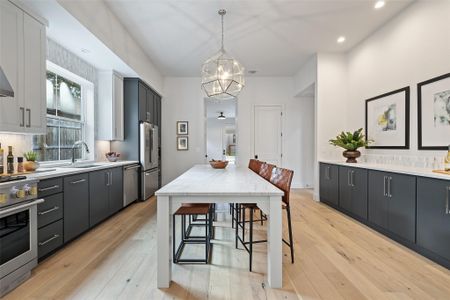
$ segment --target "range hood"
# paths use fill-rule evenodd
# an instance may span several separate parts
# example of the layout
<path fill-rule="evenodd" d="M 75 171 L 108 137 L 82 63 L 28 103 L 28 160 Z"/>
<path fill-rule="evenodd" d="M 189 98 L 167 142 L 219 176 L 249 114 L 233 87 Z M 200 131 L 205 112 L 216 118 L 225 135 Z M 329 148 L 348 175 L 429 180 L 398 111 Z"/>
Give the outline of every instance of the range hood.
<path fill-rule="evenodd" d="M 0 66 L 0 97 L 14 97 L 14 92 L 5 74 L 4 73 L 2 68 Z"/>

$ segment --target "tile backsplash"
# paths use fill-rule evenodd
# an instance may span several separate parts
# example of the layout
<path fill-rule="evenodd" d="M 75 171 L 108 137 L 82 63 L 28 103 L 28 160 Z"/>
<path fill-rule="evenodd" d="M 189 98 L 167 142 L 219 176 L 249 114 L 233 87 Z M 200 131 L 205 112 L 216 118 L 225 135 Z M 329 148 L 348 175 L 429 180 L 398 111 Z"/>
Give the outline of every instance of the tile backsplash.
<path fill-rule="evenodd" d="M 14 134 L 6 134 L 0 133 L 0 140 L 1 146 L 4 150 L 6 154 L 7 151 L 9 146 L 13 146 L 13 153 L 15 157 L 18 157 L 23 156 L 24 153 L 28 151 L 32 150 L 32 137 L 28 135 Z"/>

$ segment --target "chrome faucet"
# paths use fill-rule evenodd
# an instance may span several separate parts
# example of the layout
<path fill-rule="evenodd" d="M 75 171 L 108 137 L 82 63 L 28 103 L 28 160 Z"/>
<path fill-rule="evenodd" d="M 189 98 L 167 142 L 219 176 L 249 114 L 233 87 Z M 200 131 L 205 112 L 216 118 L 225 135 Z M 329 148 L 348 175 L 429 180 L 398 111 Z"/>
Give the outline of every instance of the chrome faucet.
<path fill-rule="evenodd" d="M 75 149 L 78 148 L 79 145 L 83 146 L 84 145 L 86 149 L 87 154 L 88 153 L 90 152 L 89 149 L 88 145 L 83 141 L 79 140 L 80 141 L 77 141 L 73 144 L 72 149 L 72 164 L 76 163 L 75 162 Z"/>

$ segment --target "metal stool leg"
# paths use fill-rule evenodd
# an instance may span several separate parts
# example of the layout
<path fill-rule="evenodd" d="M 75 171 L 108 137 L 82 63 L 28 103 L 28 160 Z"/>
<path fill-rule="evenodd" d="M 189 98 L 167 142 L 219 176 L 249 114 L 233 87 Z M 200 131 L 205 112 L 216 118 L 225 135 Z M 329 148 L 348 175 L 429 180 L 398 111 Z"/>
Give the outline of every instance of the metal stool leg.
<path fill-rule="evenodd" d="M 250 241 L 249 242 L 249 270 L 251 273 L 252 269 L 252 265 L 253 239 L 253 215 L 254 211 L 253 208 L 250 208 L 250 230 L 249 237 Z"/>
<path fill-rule="evenodd" d="M 294 247 L 293 242 L 292 225 L 291 220 L 290 207 L 288 206 L 287 205 L 286 209 L 288 221 L 288 222 L 289 240 L 291 256 L 291 263 L 294 263 Z"/>

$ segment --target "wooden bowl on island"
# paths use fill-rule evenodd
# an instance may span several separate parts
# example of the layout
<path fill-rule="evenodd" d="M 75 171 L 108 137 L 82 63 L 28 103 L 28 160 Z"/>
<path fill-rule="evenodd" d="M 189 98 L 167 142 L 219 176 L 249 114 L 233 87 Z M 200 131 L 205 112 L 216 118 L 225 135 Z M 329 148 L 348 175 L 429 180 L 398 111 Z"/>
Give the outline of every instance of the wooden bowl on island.
<path fill-rule="evenodd" d="M 209 162 L 212 168 L 219 169 L 225 169 L 228 164 L 228 161 L 214 160 L 214 159 L 210 161 Z"/>

